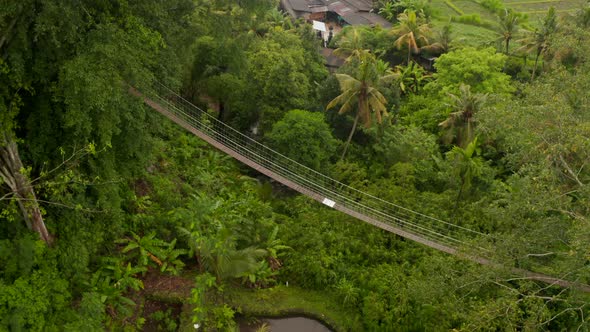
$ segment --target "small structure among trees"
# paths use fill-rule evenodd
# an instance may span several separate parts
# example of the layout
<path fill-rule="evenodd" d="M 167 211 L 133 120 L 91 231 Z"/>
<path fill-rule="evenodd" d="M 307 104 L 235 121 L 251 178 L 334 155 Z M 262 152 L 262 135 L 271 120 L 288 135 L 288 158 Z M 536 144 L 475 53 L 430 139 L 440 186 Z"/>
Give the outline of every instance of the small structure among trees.
<path fill-rule="evenodd" d="M 342 0 L 338 1 L 328 0 L 280 0 L 281 8 L 295 18 L 302 18 L 309 20 L 326 21 L 332 16 L 342 24 L 357 25 L 372 25 L 370 26 L 380 25 L 386 28 L 391 27 L 391 23 L 377 14 L 372 12 L 373 4 L 373 0 Z"/>

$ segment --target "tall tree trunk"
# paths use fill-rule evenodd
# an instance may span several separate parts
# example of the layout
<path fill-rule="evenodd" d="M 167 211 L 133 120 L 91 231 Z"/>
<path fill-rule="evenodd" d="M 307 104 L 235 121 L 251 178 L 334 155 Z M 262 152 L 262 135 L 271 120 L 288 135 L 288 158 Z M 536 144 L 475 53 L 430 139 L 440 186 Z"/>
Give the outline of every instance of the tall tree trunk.
<path fill-rule="evenodd" d="M 224 122 L 225 116 L 225 105 L 223 101 L 218 101 L 219 105 L 218 120 L 222 122 Z"/>
<path fill-rule="evenodd" d="M 465 149 L 473 140 L 473 127 L 470 121 L 468 119 L 465 125 L 465 131 L 463 136 L 458 142 L 461 148 Z"/>
<path fill-rule="evenodd" d="M 0 51 L 6 42 L 7 43 L 10 39 L 12 31 L 16 24 L 20 15 L 15 16 L 9 25 L 5 32 L 0 38 Z"/>
<path fill-rule="evenodd" d="M 460 188 L 460 189 L 456 198 L 456 199 L 452 213 L 451 218 L 451 220 L 454 220 L 456 215 L 461 197 L 462 196 L 465 183 L 465 179 L 466 178 L 462 177 Z"/>
<path fill-rule="evenodd" d="M 508 55 L 509 53 L 509 48 L 510 38 L 508 38 L 507 40 L 506 38 L 505 46 L 506 50 L 505 48 L 505 54 Z"/>
<path fill-rule="evenodd" d="M 50 245 L 53 239 L 46 228 L 32 184 L 22 172 L 23 166 L 16 143 L 6 132 L 3 132 L 0 141 L 0 176 L 14 194 L 16 198 L 23 217 L 28 228 L 38 233 L 43 241 Z"/>
<path fill-rule="evenodd" d="M 357 110 L 357 114 L 354 121 L 353 126 L 349 135 L 346 143 L 344 147 L 344 150 L 342 154 L 340 159 L 343 160 L 346 154 L 348 147 L 355 132 L 360 116 L 360 110 Z"/>

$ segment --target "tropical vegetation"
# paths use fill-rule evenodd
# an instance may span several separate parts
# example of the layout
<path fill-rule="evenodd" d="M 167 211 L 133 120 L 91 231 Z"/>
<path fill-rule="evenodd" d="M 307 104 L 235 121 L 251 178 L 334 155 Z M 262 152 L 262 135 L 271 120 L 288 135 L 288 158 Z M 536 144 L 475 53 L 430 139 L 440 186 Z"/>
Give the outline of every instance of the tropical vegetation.
<path fill-rule="evenodd" d="M 345 63 L 332 74 L 325 67 L 320 43 L 309 24 L 280 13 L 276 0 L 65 1 L 3 1 L 0 11 L 0 331 L 83 331 L 188 330 L 235 331 L 238 319 L 249 320 L 252 316 L 300 313 L 314 316 L 339 331 L 582 331 L 590 329 L 589 313 L 590 169 L 590 57 L 589 4 L 571 13 L 549 8 L 536 23 L 499 1 L 479 1 L 489 11 L 482 17 L 461 15 L 451 21 L 439 19 L 434 1 L 376 1 L 377 11 L 393 22 L 393 28 L 348 26 L 331 44 Z M 367 194 L 409 218 L 419 214 L 426 222 L 419 227 L 453 227 L 485 236 L 486 241 L 457 235 L 458 256 L 448 255 L 365 223 L 299 194 L 232 159 L 147 106 L 136 93 L 170 95 L 162 86 L 181 93 L 178 100 L 202 108 L 204 121 L 220 121 L 302 165 Z M 491 32 L 484 38 L 463 39 L 456 27 L 468 23 Z M 465 259 L 477 245 L 494 264 L 484 266 Z M 542 282 L 524 270 L 570 281 L 569 286 Z"/>

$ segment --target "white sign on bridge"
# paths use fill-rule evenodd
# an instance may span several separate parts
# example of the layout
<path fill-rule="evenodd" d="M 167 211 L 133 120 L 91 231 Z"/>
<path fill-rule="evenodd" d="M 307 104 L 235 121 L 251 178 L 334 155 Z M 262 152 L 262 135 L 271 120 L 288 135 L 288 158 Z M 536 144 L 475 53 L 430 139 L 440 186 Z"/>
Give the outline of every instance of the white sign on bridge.
<path fill-rule="evenodd" d="M 335 206 L 335 202 L 327 198 L 324 198 L 323 202 L 322 203 L 332 208 Z"/>

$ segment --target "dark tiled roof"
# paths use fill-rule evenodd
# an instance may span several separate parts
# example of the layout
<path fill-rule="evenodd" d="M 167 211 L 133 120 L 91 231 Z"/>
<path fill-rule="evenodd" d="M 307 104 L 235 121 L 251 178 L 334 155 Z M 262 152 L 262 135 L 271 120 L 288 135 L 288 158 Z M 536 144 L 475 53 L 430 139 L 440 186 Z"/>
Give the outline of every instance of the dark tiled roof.
<path fill-rule="evenodd" d="M 356 12 L 343 16 L 343 19 L 348 23 L 352 25 L 379 25 L 385 28 L 389 28 L 393 25 L 382 17 L 374 13 L 364 12 Z"/>
<path fill-rule="evenodd" d="M 285 1 L 286 3 L 284 4 L 288 4 L 293 10 L 301 12 L 310 12 L 310 1 L 308 0 L 287 0 Z"/>
<path fill-rule="evenodd" d="M 391 27 L 391 23 L 375 13 L 370 12 L 372 9 L 373 0 L 281 0 L 282 4 L 291 15 L 298 16 L 304 13 L 309 13 L 327 10 L 334 12 L 341 16 L 346 22 L 352 25 L 380 25 L 386 28 Z"/>
<path fill-rule="evenodd" d="M 358 11 L 367 11 L 367 12 L 371 10 L 373 5 L 373 1 L 371 0 L 339 0 L 345 2 L 351 7 L 354 8 Z"/>
<path fill-rule="evenodd" d="M 372 8 L 373 0 L 282 0 L 283 5 L 287 6 L 291 9 L 301 12 L 311 12 L 311 8 L 316 7 L 320 7 L 327 6 L 331 9 L 329 10 L 336 11 L 333 9 L 342 10 L 345 12 L 349 11 L 354 12 L 369 12 Z"/>

